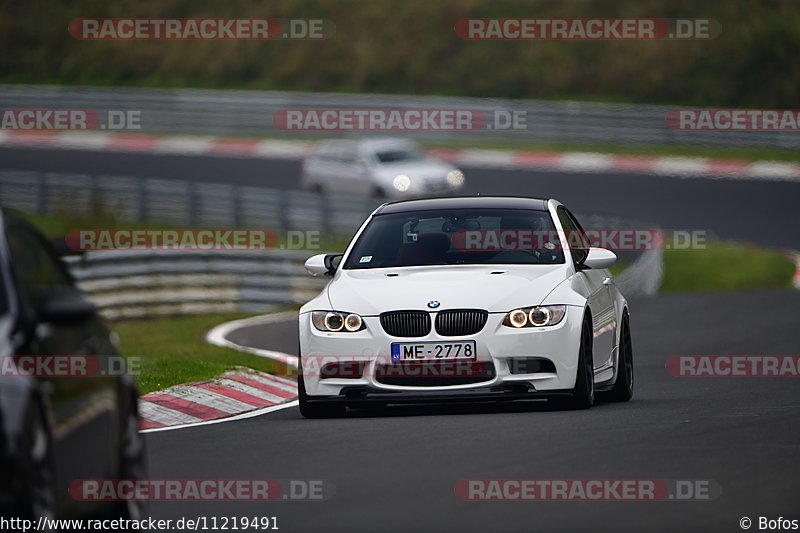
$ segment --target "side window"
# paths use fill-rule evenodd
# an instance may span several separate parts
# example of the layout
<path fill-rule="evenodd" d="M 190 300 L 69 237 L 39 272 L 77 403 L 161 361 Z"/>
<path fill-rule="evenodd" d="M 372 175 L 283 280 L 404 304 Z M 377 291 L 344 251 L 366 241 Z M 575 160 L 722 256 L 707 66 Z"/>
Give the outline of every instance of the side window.
<path fill-rule="evenodd" d="M 338 162 L 344 164 L 349 165 L 353 165 L 357 162 L 358 158 L 354 153 L 347 151 L 341 152 L 338 156 Z"/>
<path fill-rule="evenodd" d="M 564 229 L 571 251 L 572 258 L 576 265 L 582 263 L 588 254 L 589 246 L 589 242 L 581 226 L 568 210 L 561 205 L 557 210 L 558 217 Z"/>
<path fill-rule="evenodd" d="M 48 245 L 36 231 L 23 222 L 15 220 L 7 218 L 6 235 L 11 257 L 12 270 L 19 286 L 21 295 L 33 309 L 38 309 L 43 295 L 58 288 L 72 286 L 72 282 L 65 269 L 58 259 L 50 250 Z"/>
<path fill-rule="evenodd" d="M 324 149 L 316 152 L 316 158 L 321 161 L 332 162 L 337 160 L 337 154 L 329 149 Z"/>

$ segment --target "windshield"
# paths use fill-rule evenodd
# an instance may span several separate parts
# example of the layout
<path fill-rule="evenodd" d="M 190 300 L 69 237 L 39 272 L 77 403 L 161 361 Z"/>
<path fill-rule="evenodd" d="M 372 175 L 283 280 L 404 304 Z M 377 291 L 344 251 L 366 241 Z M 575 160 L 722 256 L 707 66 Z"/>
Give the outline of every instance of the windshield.
<path fill-rule="evenodd" d="M 564 262 L 563 252 L 550 214 L 546 211 L 511 209 L 454 209 L 377 215 L 370 222 L 351 251 L 345 264 L 344 269 L 358 269 L 434 265 L 465 264 L 555 264 Z"/>
<path fill-rule="evenodd" d="M 405 148 L 397 148 L 380 150 L 376 152 L 376 155 L 381 164 L 393 163 L 397 162 L 412 161 L 424 159 L 424 155 L 420 150 L 413 147 L 407 147 Z"/>

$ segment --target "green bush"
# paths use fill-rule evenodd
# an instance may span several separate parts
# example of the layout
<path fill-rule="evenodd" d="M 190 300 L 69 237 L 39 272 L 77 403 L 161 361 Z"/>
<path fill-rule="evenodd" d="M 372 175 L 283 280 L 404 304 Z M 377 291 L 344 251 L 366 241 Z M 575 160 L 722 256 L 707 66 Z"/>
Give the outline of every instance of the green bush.
<path fill-rule="evenodd" d="M 794 68 L 800 46 L 800 11 L 793 0 L 732 2 L 676 0 L 533 2 L 522 0 L 406 0 L 401 2 L 342 0 L 273 0 L 256 3 L 233 0 L 225 3 L 206 0 L 145 0 L 134 3 L 123 2 L 32 0 L 0 3 L 0 82 L 145 86 L 233 88 L 458 95 L 496 97 L 655 102 L 683 105 L 793 107 L 800 84 L 800 69 Z M 78 41 L 68 35 L 67 26 L 75 17 L 294 17 L 331 19 L 336 25 L 336 34 L 324 41 Z M 463 41 L 452 30 L 456 20 L 467 17 L 635 17 L 713 18 L 722 24 L 722 34 L 712 41 Z"/>

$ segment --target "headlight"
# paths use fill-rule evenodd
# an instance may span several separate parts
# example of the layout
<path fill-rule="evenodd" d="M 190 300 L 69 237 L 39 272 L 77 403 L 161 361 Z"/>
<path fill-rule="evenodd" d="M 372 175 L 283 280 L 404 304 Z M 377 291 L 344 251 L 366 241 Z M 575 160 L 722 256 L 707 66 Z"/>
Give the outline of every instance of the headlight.
<path fill-rule="evenodd" d="M 362 317 L 353 313 L 334 311 L 312 311 L 312 322 L 317 330 L 329 332 L 336 332 L 340 331 L 347 332 L 352 332 L 359 331 L 365 328 Z"/>
<path fill-rule="evenodd" d="M 517 309 L 513 310 L 507 314 L 503 321 L 503 325 L 516 328 L 529 327 L 538 327 L 549 326 L 557 324 L 561 321 L 566 313 L 566 305 L 550 305 L 548 306 L 539 306 Z"/>
<path fill-rule="evenodd" d="M 411 185 L 411 179 L 407 176 L 402 174 L 395 177 L 393 181 L 394 188 L 401 192 L 407 192 Z"/>
<path fill-rule="evenodd" d="M 447 181 L 451 186 L 458 187 L 464 184 L 464 176 L 462 171 L 456 169 L 449 172 L 446 177 Z"/>
<path fill-rule="evenodd" d="M 507 317 L 509 324 L 507 324 L 517 328 L 525 326 L 527 322 L 528 316 L 523 310 L 518 309 L 509 313 Z"/>

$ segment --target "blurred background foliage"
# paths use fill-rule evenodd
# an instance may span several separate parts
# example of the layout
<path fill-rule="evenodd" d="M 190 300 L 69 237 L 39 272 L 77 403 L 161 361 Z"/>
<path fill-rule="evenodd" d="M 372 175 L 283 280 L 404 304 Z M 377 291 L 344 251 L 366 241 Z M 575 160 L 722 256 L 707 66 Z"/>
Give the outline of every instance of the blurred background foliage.
<path fill-rule="evenodd" d="M 0 82 L 136 86 L 189 87 L 455 95 L 657 103 L 705 106 L 794 107 L 800 94 L 800 3 L 793 0 L 692 1 L 688 0 L 591 1 L 457 0 L 271 0 L 267 1 L 149 0 L 126 3 L 97 0 L 6 0 L 0 3 Z M 66 32 L 71 19 L 88 17 L 286 17 L 331 19 L 336 25 L 336 34 L 326 41 L 78 41 Z M 454 33 L 453 24 L 462 17 L 622 17 L 713 18 L 722 24 L 722 35 L 711 41 L 463 41 Z"/>

